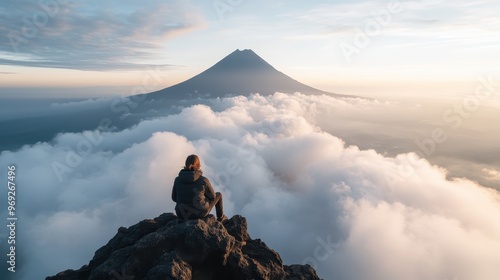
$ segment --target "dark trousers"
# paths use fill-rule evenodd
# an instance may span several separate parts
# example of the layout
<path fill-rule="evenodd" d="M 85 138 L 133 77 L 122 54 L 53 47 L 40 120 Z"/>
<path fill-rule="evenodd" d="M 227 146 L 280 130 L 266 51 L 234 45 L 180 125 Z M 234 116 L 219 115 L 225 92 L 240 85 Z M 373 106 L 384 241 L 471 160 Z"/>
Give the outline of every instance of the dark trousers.
<path fill-rule="evenodd" d="M 211 212 L 210 211 L 213 209 L 214 205 L 216 209 L 216 214 L 218 218 L 222 217 L 223 213 L 223 202 L 222 195 L 220 192 L 216 192 L 214 201 L 212 201 L 209 205 L 209 210 L 207 214 Z"/>
<path fill-rule="evenodd" d="M 223 202 L 222 195 L 220 192 L 216 192 L 214 201 L 209 202 L 205 210 L 195 208 L 192 206 L 186 204 L 178 203 L 175 208 L 176 213 L 179 218 L 186 220 L 203 218 L 208 215 L 215 206 L 216 210 L 216 214 L 218 218 L 222 217 L 223 213 Z"/>

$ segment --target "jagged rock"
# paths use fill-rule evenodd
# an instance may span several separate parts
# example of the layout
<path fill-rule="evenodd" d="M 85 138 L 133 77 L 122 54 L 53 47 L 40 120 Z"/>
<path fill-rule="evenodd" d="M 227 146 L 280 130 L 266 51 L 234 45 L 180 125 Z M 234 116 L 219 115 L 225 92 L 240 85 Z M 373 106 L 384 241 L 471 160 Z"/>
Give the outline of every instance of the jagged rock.
<path fill-rule="evenodd" d="M 285 265 L 284 267 L 286 275 L 286 279 L 295 280 L 303 280 L 314 279 L 318 279 L 318 277 L 314 268 L 309 265 Z"/>
<path fill-rule="evenodd" d="M 45 279 L 48 280 L 118 280 L 125 279 L 129 280 L 190 279 L 202 280 L 219 279 L 293 279 L 297 280 L 306 279 L 319 279 L 314 269 L 308 265 L 298 265 L 284 266 L 280 256 L 259 239 L 251 239 L 247 230 L 247 223 L 244 217 L 237 215 L 222 223 L 218 222 L 212 214 L 203 219 L 182 221 L 171 213 L 165 213 L 154 219 L 144 220 L 128 228 L 120 227 L 117 234 L 104 246 L 97 250 L 92 260 L 86 265 L 77 270 L 67 270 Z"/>

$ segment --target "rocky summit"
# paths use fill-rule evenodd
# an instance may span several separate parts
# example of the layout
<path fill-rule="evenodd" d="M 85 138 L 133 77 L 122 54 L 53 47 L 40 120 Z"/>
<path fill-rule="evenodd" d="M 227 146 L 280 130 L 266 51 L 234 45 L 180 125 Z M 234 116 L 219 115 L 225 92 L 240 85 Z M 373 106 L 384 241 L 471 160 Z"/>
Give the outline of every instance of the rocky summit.
<path fill-rule="evenodd" d="M 260 239 L 252 239 L 249 235 L 247 229 L 247 223 L 244 217 L 237 215 L 222 223 L 217 221 L 214 216 L 210 215 L 203 219 L 184 221 L 180 220 L 173 213 L 165 213 L 156 218 L 144 220 L 128 228 L 122 227 L 118 229 L 118 233 L 104 246 L 97 250 L 91 262 L 77 270 L 67 270 L 45 279 L 48 280 L 128 280 L 187 279 L 241 279 L 292 279 L 296 280 L 307 279 L 319 279 L 314 269 L 308 265 L 284 265 L 279 254 L 270 248 Z"/>

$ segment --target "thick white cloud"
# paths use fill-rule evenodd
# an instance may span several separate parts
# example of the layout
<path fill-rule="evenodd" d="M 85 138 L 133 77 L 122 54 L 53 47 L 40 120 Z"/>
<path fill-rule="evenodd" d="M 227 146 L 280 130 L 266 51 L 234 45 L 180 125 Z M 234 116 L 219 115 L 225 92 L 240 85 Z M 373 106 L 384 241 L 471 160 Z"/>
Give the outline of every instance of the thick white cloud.
<path fill-rule="evenodd" d="M 323 119 L 328 110 L 341 111 L 346 115 L 369 109 L 383 111 L 389 105 L 363 100 L 342 100 L 325 97 L 277 94 L 269 97 L 256 96 L 226 98 L 187 108 L 178 114 L 143 122 L 132 128 L 118 132 L 89 132 L 58 135 L 50 145 L 45 143 L 23 148 L 17 152 L 3 152 L 0 156 L 0 167 L 15 163 L 18 167 L 20 234 L 23 255 L 21 276 L 25 279 L 37 279 L 70 267 L 77 268 L 89 261 L 95 251 L 114 235 L 119 226 L 129 226 L 144 218 L 151 218 L 163 212 L 173 212 L 174 204 L 170 199 L 172 183 L 186 156 L 193 152 L 201 156 L 204 173 L 225 197 L 225 209 L 228 215 L 241 214 L 248 218 L 252 238 L 261 238 L 280 253 L 286 263 L 309 263 L 314 265 L 324 279 L 462 279 L 493 280 L 500 272 L 497 262 L 500 258 L 500 197 L 497 191 L 485 188 L 466 179 L 447 179 L 446 170 L 432 165 L 413 154 L 402 154 L 394 158 L 381 155 L 373 150 L 361 150 L 326 132 L 321 128 L 336 121 Z M 63 167 L 60 181 L 53 169 L 55 161 Z"/>

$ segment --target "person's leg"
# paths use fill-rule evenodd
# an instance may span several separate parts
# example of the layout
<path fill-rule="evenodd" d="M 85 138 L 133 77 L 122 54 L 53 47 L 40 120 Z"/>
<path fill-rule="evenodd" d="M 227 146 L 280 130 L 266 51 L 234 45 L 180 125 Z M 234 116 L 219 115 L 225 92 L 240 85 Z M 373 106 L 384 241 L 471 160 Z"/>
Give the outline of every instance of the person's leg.
<path fill-rule="evenodd" d="M 215 199 L 211 202 L 209 203 L 208 207 L 209 207 L 207 212 L 205 216 L 209 214 L 215 206 L 215 212 L 217 215 L 217 219 L 220 221 L 226 220 L 227 218 L 224 214 L 224 206 L 222 200 L 222 195 L 220 192 L 216 192 L 218 193 L 215 193 Z"/>
<path fill-rule="evenodd" d="M 220 218 L 224 215 L 223 210 L 223 203 L 222 194 L 219 192 L 217 192 L 216 195 L 216 200 L 215 198 L 216 204 L 215 202 L 216 214 L 219 219 Z"/>
<path fill-rule="evenodd" d="M 180 203 L 177 203 L 176 207 L 175 208 L 176 214 L 179 219 L 185 220 L 201 218 L 205 215 L 204 214 L 200 212 L 201 211 L 197 209 L 188 205 Z"/>
<path fill-rule="evenodd" d="M 222 195 L 220 192 L 216 192 L 215 195 L 215 199 L 211 202 L 209 204 L 209 209 L 207 214 L 210 213 L 215 205 L 217 218 L 221 218 L 224 214 L 223 213 L 223 202 Z"/>

